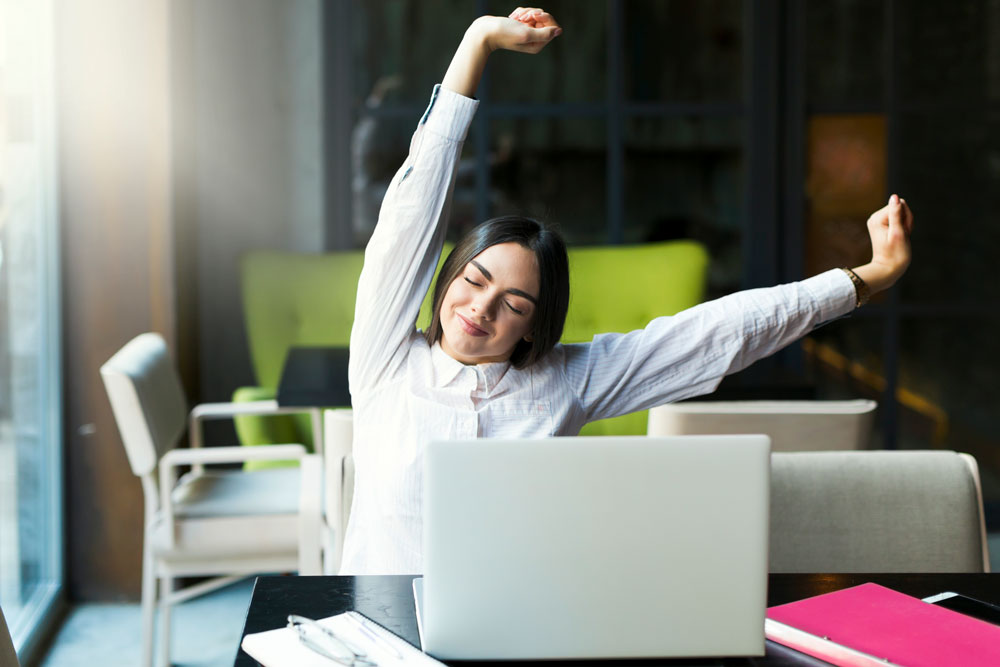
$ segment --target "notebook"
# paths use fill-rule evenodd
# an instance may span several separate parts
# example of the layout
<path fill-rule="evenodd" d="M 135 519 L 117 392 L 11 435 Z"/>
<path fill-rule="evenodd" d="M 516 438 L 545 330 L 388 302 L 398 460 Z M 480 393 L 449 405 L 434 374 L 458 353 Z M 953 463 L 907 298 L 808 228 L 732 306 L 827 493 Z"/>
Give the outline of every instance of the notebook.
<path fill-rule="evenodd" d="M 872 583 L 861 585 L 773 607 L 767 612 L 766 629 L 768 638 L 836 665 L 883 667 L 887 665 L 906 665 L 910 667 L 983 667 L 1000 665 L 1000 627 L 924 601 Z"/>
<path fill-rule="evenodd" d="M 769 483 L 769 439 L 765 436 L 630 437 L 590 437 L 519 440 L 484 439 L 430 443 L 425 456 L 424 525 L 424 579 L 415 584 L 422 649 L 440 659 L 544 659 L 739 656 L 763 655 L 767 578 Z"/>

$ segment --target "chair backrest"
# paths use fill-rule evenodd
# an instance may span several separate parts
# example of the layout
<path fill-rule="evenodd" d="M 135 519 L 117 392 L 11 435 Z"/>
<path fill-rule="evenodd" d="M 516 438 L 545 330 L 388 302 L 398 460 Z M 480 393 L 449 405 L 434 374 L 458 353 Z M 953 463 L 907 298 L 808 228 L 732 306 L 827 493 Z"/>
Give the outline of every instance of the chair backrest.
<path fill-rule="evenodd" d="M 648 436 L 682 435 L 759 433 L 768 435 L 772 442 L 772 451 L 811 451 L 868 449 L 870 442 L 877 403 L 871 400 L 849 400 L 845 401 L 735 401 L 731 402 L 693 401 L 659 406 L 649 411 Z"/>
<path fill-rule="evenodd" d="M 118 427 L 134 474 L 141 476 L 151 473 L 162 455 L 176 445 L 186 426 L 187 409 L 186 401 L 176 369 L 168 353 L 165 341 L 159 334 L 145 333 L 133 339 L 102 366 L 100 370 Z"/>
<path fill-rule="evenodd" d="M 276 388 L 287 351 L 292 346 L 348 346 L 354 316 L 357 285 L 364 258 L 362 250 L 312 254 L 269 251 L 259 251 L 246 254 L 241 261 L 241 278 L 246 327 L 258 386 Z M 570 303 L 562 341 L 567 342 L 589 341 L 596 333 L 630 331 L 644 326 L 654 317 L 673 314 L 702 301 L 707 277 L 708 253 L 698 242 L 683 240 L 634 246 L 573 247 L 568 250 L 571 274 Z M 431 293 L 427 293 L 416 324 L 422 328 L 429 324 Z M 438 270 L 453 246 L 446 244 L 439 259 Z M 623 289 L 622 285 L 647 284 L 651 289 Z"/>
<path fill-rule="evenodd" d="M 0 609 L 0 666 L 5 667 L 18 667 L 19 663 L 9 630 L 3 614 L 2 609 Z"/>
<path fill-rule="evenodd" d="M 290 347 L 325 346 L 348 347 L 355 310 L 357 286 L 364 259 L 364 252 L 359 250 L 312 254 L 271 251 L 250 252 L 241 259 L 242 294 L 246 328 L 257 385 L 273 389 L 277 387 L 287 351 Z M 425 326 L 430 322 L 430 289 L 421 308 L 418 325 Z M 438 269 L 452 246 L 446 243 L 439 260 Z"/>
<path fill-rule="evenodd" d="M 771 572 L 979 572 L 990 571 L 978 469 L 973 457 L 948 451 L 785 452 L 772 454 L 770 564 Z"/>
<path fill-rule="evenodd" d="M 588 342 L 597 334 L 612 332 L 624 333 L 644 327 L 654 318 L 673 314 L 698 304 L 704 297 L 709 259 L 706 248 L 695 241 L 679 240 L 639 245 L 617 246 L 573 247 L 568 252 L 570 271 L 570 303 L 562 338 L 563 343 Z"/>

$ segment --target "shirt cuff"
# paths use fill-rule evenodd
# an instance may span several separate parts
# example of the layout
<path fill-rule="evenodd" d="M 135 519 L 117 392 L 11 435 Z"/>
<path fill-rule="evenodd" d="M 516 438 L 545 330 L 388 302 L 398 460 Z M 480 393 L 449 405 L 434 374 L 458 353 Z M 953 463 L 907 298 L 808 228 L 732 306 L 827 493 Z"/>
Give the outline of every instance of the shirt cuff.
<path fill-rule="evenodd" d="M 839 269 L 832 269 L 802 281 L 802 284 L 816 300 L 820 307 L 821 321 L 826 322 L 851 313 L 854 309 L 856 301 L 856 294 L 854 285 L 845 272 Z"/>
<path fill-rule="evenodd" d="M 464 141 L 479 104 L 478 100 L 466 97 L 443 87 L 438 83 L 434 88 L 429 104 L 419 123 L 429 130 L 452 141 Z"/>

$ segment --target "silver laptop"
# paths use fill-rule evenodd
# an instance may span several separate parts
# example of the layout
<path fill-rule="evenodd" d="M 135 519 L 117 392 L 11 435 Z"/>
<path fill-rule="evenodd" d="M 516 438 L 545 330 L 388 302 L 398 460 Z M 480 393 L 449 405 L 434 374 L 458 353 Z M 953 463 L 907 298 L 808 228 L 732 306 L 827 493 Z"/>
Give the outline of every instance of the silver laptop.
<path fill-rule="evenodd" d="M 451 441 L 430 443 L 425 458 L 424 534 L 424 578 L 414 582 L 421 639 L 425 652 L 442 659 L 538 659 L 738 656 L 763 655 L 768 561 L 769 439 L 765 436 L 614 437 Z"/>

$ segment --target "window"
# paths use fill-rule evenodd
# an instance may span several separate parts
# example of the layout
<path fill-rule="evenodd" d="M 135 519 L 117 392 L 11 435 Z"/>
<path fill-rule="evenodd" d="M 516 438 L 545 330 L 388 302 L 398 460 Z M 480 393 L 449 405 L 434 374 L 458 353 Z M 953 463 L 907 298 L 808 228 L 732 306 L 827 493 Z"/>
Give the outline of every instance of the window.
<path fill-rule="evenodd" d="M 51 1 L 28 3 L 0 0 L 0 601 L 19 655 L 37 639 L 42 620 L 50 613 L 62 582 L 62 551 L 60 451 L 61 447 L 58 294 L 53 81 L 53 22 Z"/>
<path fill-rule="evenodd" d="M 634 0 L 626 3 L 603 0 L 552 1 L 545 8 L 556 16 L 572 41 L 557 40 L 539 57 L 507 52 L 491 59 L 479 89 L 480 110 L 467 141 L 457 181 L 449 235 L 453 240 L 479 222 L 503 214 L 524 214 L 558 225 L 570 244 L 636 243 L 694 237 L 712 250 L 711 292 L 722 293 L 739 287 L 744 170 L 743 5 L 739 0 Z M 350 4 L 350 23 L 359 26 L 351 53 L 328 53 L 328 57 L 350 57 L 355 111 L 352 137 L 353 243 L 362 247 L 370 234 L 387 181 L 404 158 L 409 139 L 434 83 L 439 82 L 466 27 L 478 14 L 506 14 L 513 8 L 499 2 L 385 0 Z M 442 34 L 454 34 L 455 40 L 440 40 Z"/>

